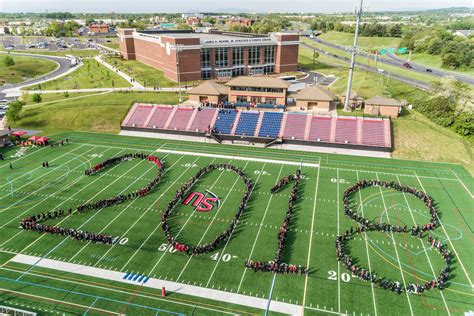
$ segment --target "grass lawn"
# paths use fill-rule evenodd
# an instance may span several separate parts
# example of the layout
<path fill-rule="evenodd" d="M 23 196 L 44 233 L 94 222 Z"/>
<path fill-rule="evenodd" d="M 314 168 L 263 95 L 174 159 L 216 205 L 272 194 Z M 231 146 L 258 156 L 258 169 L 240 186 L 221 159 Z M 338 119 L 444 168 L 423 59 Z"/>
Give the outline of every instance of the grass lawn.
<path fill-rule="evenodd" d="M 120 125 L 134 102 L 173 104 L 178 103 L 179 97 L 177 93 L 153 93 L 114 92 L 69 100 L 69 98 L 63 101 L 47 105 L 28 108 L 24 109 L 21 113 L 21 119 L 10 126 L 12 126 L 35 129 L 46 131 L 71 130 L 106 132 L 115 133 L 119 131 Z"/>
<path fill-rule="evenodd" d="M 117 50 L 119 49 L 119 44 L 117 43 L 104 43 L 103 45 Z"/>
<path fill-rule="evenodd" d="M 99 88 L 126 87 L 131 86 L 126 80 L 107 68 L 101 65 L 95 59 L 86 59 L 82 61 L 85 63 L 73 72 L 54 80 L 46 82 L 41 84 L 41 90 L 47 90 L 72 89 Z M 25 89 L 32 90 L 38 90 L 40 89 L 39 85 L 35 85 Z M 113 80 L 114 86 L 112 83 Z"/>
<path fill-rule="evenodd" d="M 55 101 L 64 100 L 69 100 L 73 98 L 87 96 L 93 94 L 97 94 L 93 92 L 88 93 L 82 92 L 77 93 L 73 92 L 75 93 L 70 93 L 66 94 L 68 95 L 67 97 L 65 93 L 49 93 L 41 94 L 42 99 L 42 103 L 37 103 L 32 101 L 32 94 L 24 94 L 21 96 L 21 100 L 25 102 L 25 106 L 29 106 L 31 105 L 38 106 L 44 103 Z"/>
<path fill-rule="evenodd" d="M 148 86 L 168 87 L 172 87 L 177 86 L 177 83 L 164 77 L 164 75 L 162 71 L 142 63 L 138 61 L 132 60 L 128 61 L 123 59 L 119 57 L 108 57 L 103 59 L 104 60 L 137 80 L 140 84 Z M 181 84 L 185 84 L 184 82 Z"/>
<path fill-rule="evenodd" d="M 150 139 L 103 134 L 70 132 L 52 136 L 52 140 L 69 139 L 69 145 L 44 148 L 29 148 L 21 158 L 9 158 L 19 149 L 7 149 L 7 160 L 0 163 L 1 224 L 0 277 L 5 304 L 41 307 L 43 313 L 88 314 L 170 315 L 171 311 L 187 315 L 261 314 L 265 311 L 245 306 L 251 298 L 267 299 L 271 291 L 273 301 L 290 304 L 307 315 L 389 315 L 427 315 L 445 315 L 461 315 L 472 308 L 474 300 L 470 283 L 473 271 L 471 263 L 474 219 L 471 215 L 473 178 L 459 165 L 451 164 L 361 157 L 166 140 Z M 399 295 L 358 279 L 336 260 L 334 243 L 336 236 L 359 224 L 344 215 L 342 204 L 343 192 L 359 179 L 377 179 L 396 182 L 425 191 L 435 200 L 442 224 L 419 239 L 400 233 L 369 232 L 347 242 L 347 250 L 357 264 L 385 278 L 403 283 L 424 283 L 438 274 L 444 264 L 440 255 L 428 247 L 428 235 L 444 241 L 450 251 L 455 253 L 448 285 L 444 290 L 434 289 L 422 295 L 403 293 Z M 211 253 L 188 256 L 170 247 L 160 225 L 161 215 L 180 187 L 202 168 L 212 163 L 230 163 L 242 169 L 256 186 L 228 242 L 221 242 Z M 195 245 L 208 243 L 228 228 L 244 193 L 244 183 L 232 172 L 217 169 L 206 174 L 186 193 L 212 191 L 221 202 L 207 212 L 199 212 L 191 205 L 178 204 L 170 213 L 169 227 L 178 242 Z M 160 183 L 146 196 L 112 206 L 43 221 L 47 224 L 116 236 L 118 241 L 112 245 L 94 244 L 67 237 L 20 230 L 18 223 L 25 216 L 61 209 L 75 208 L 86 201 L 95 201 L 130 192 L 146 185 L 156 174 L 156 166 L 146 160 L 125 161 L 91 176 L 84 176 L 84 170 L 112 157 L 135 152 L 157 155 L 164 163 L 166 171 Z M 380 187 L 369 187 L 350 197 L 350 206 L 354 211 L 373 221 L 411 227 L 428 223 L 429 215 L 426 206 L 412 195 Z M 309 276 L 255 272 L 244 267 L 245 259 L 268 261 L 276 255 L 278 229 L 283 223 L 292 185 L 287 185 L 274 195 L 269 189 L 282 178 L 295 172 L 303 162 L 299 191 L 282 254 L 282 262 L 310 266 Z M 162 285 L 162 280 L 177 282 L 180 289 L 190 286 L 220 291 L 223 302 L 172 292 L 162 299 L 159 289 L 149 287 L 154 284 Z M 99 268 L 103 274 L 85 275 L 90 269 L 59 270 L 67 264 Z M 135 279 L 127 281 L 122 279 L 128 273 L 151 278 L 146 285 Z M 35 265 L 16 262 L 18 253 L 35 257 Z M 227 303 L 236 293 L 242 296 L 241 306 Z M 120 274 L 118 280 L 107 278 L 110 271 Z M 41 161 L 49 161 L 50 168 L 40 168 Z M 40 267 L 52 262 L 59 267 Z M 10 161 L 15 167 L 12 171 L 8 167 Z"/>
<path fill-rule="evenodd" d="M 13 83 L 17 83 L 29 79 L 40 76 L 44 74 L 48 73 L 56 69 L 58 65 L 54 62 L 49 60 L 20 56 L 11 55 L 16 65 L 10 66 L 6 66 L 3 61 L 6 55 L 7 54 L 0 54 L 0 85 L 4 84 Z"/>
<path fill-rule="evenodd" d="M 383 48 L 398 48 L 401 38 L 391 37 L 368 37 L 358 36 L 358 45 L 362 50 L 366 51 L 378 49 Z M 353 42 L 354 34 L 350 33 L 330 31 L 319 36 L 323 40 L 331 42 L 338 45 L 345 46 L 352 46 Z"/>

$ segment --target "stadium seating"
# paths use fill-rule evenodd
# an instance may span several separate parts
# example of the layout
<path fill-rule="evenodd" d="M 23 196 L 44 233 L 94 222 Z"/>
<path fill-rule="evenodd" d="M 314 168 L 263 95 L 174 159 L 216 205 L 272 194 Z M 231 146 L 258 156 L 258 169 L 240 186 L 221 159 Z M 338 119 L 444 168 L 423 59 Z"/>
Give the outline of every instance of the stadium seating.
<path fill-rule="evenodd" d="M 285 138 L 303 140 L 304 138 L 305 130 L 306 126 L 307 116 L 306 114 L 292 113 L 288 113 L 287 118 L 286 125 L 283 137 Z"/>
<path fill-rule="evenodd" d="M 168 129 L 173 130 L 179 130 L 183 131 L 186 127 L 189 120 L 193 112 L 193 108 L 178 108 L 168 127 Z"/>
<path fill-rule="evenodd" d="M 219 113 L 216 121 L 214 127 L 216 133 L 225 134 L 230 134 L 231 131 L 234 123 L 235 119 L 237 113 L 233 110 L 219 110 Z"/>
<path fill-rule="evenodd" d="M 157 106 L 157 108 L 147 126 L 149 128 L 158 128 L 163 129 L 173 109 L 172 107 L 167 107 Z"/>
<path fill-rule="evenodd" d="M 335 141 L 338 143 L 344 143 L 357 144 L 357 118 L 338 118 L 336 122 L 336 136 Z"/>
<path fill-rule="evenodd" d="M 311 121 L 311 126 L 309 136 L 309 140 L 313 141 L 317 141 L 330 142 L 331 131 L 332 119 L 333 118 L 329 117 L 314 116 Z"/>
<path fill-rule="evenodd" d="M 283 117 L 283 113 L 279 112 L 265 112 L 263 116 L 262 122 L 258 135 L 260 137 L 264 137 L 277 138 L 279 134 Z"/>
<path fill-rule="evenodd" d="M 127 126 L 133 126 L 142 127 L 145 122 L 148 115 L 151 111 L 153 107 L 154 106 L 146 105 L 138 105 L 130 118 L 127 123 Z"/>
<path fill-rule="evenodd" d="M 258 121 L 260 113 L 258 112 L 242 112 L 239 119 L 237 127 L 235 133 L 237 135 L 250 136 L 250 137 L 254 135 L 255 131 Z"/>
<path fill-rule="evenodd" d="M 208 109 L 204 108 L 199 111 L 198 111 L 190 128 L 190 131 L 194 131 L 203 132 L 211 125 L 212 121 L 213 118 L 216 111 L 215 109 Z"/>
<path fill-rule="evenodd" d="M 362 144 L 369 145 L 381 146 L 385 146 L 385 129 L 383 120 L 376 120 L 364 119 L 362 127 Z"/>

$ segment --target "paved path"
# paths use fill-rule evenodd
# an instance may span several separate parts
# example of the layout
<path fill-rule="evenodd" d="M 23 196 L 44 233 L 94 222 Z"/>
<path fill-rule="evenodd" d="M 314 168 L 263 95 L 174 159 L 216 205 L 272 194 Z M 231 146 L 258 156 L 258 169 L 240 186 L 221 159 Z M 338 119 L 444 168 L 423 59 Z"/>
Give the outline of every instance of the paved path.
<path fill-rule="evenodd" d="M 50 60 L 57 63 L 58 67 L 53 71 L 49 73 L 36 78 L 24 81 L 19 83 L 13 84 L 9 84 L 0 87 L 0 93 L 9 94 L 10 91 L 20 90 L 21 88 L 48 81 L 55 79 L 68 73 L 74 71 L 78 67 L 71 67 L 71 63 L 69 59 L 65 57 L 58 56 L 46 55 L 23 53 L 19 53 L 9 52 L 10 55 L 24 56 L 28 57 L 45 59 Z M 0 52 L 1 53 L 6 54 L 6 52 Z"/>
<path fill-rule="evenodd" d="M 173 292 L 197 297 L 257 308 L 265 311 L 268 301 L 267 299 L 259 298 L 202 287 L 175 282 L 161 280 L 156 278 L 141 278 L 141 282 L 125 279 L 125 273 L 121 272 L 87 266 L 32 256 L 19 254 L 10 260 L 13 262 L 31 265 L 77 274 L 100 278 L 123 283 L 157 289 L 161 290 L 164 286 L 168 292 Z M 302 315 L 302 308 L 300 305 L 290 304 L 272 300 L 268 310 L 289 315 Z"/>
<path fill-rule="evenodd" d="M 99 63 L 103 65 L 107 68 L 119 75 L 132 85 L 133 88 L 138 89 L 144 89 L 146 88 L 136 81 L 131 77 L 118 69 L 109 64 L 103 60 L 102 59 L 100 55 L 99 55 L 95 57 L 95 60 L 99 62 Z"/>

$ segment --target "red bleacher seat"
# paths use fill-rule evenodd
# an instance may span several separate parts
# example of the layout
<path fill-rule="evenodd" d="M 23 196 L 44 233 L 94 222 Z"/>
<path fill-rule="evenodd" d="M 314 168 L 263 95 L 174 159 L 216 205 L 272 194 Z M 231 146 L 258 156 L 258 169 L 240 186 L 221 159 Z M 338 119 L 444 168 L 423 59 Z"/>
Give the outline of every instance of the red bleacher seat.
<path fill-rule="evenodd" d="M 158 106 L 150 121 L 147 126 L 149 128 L 164 128 L 164 126 L 168 119 L 173 109 L 172 107 L 168 107 Z"/>
<path fill-rule="evenodd" d="M 203 132 L 211 125 L 213 117 L 214 117 L 216 109 L 200 109 L 202 110 L 198 111 L 193 122 L 192 123 L 190 129 L 190 131 L 195 132 L 197 129 L 199 132 Z"/>
<path fill-rule="evenodd" d="M 356 144 L 357 142 L 357 119 L 353 118 L 338 118 L 336 122 L 336 136 L 335 141 L 338 143 L 347 143 Z"/>
<path fill-rule="evenodd" d="M 186 127 L 193 112 L 193 108 L 178 108 L 168 127 L 169 130 L 177 130 L 184 131 Z"/>
<path fill-rule="evenodd" d="M 384 121 L 380 120 L 374 120 L 364 119 L 362 127 L 362 142 L 364 145 L 385 146 L 385 132 Z"/>
<path fill-rule="evenodd" d="M 324 142 L 328 142 L 330 141 L 331 129 L 332 118 L 330 117 L 322 117 L 316 116 L 312 118 L 310 131 L 309 136 L 309 140 L 314 141 L 319 139 L 319 140 Z"/>
<path fill-rule="evenodd" d="M 152 106 L 148 105 L 138 105 L 130 118 L 127 123 L 127 126 L 131 126 L 142 127 L 144 124 L 148 115 L 151 111 L 152 110 Z"/>
<path fill-rule="evenodd" d="M 288 113 L 283 137 L 289 139 L 296 139 L 303 140 L 304 138 L 305 131 L 307 118 L 307 115 L 305 114 Z"/>

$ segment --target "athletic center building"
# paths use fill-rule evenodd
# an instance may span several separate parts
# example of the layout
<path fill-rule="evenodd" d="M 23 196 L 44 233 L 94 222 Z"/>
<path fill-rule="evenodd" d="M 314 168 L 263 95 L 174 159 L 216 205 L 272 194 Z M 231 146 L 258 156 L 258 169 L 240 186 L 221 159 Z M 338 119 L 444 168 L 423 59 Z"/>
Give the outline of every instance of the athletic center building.
<path fill-rule="evenodd" d="M 192 31 L 184 31 L 180 30 L 172 31 L 138 31 L 134 29 L 118 29 L 120 51 L 123 57 L 128 60 L 136 60 L 162 70 L 167 78 L 176 81 L 189 81 L 205 79 L 226 79 L 246 75 L 260 75 L 272 73 L 283 73 L 297 70 L 298 61 L 299 35 L 292 33 L 272 33 L 268 35 L 261 35 L 241 33 L 212 31 L 208 33 L 196 33 Z"/>

